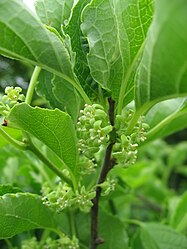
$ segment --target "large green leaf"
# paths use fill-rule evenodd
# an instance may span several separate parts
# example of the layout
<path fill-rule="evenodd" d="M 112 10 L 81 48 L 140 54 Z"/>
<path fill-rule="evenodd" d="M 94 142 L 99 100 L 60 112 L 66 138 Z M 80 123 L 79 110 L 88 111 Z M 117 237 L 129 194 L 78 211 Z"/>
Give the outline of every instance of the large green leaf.
<path fill-rule="evenodd" d="M 153 104 L 161 100 L 179 96 L 187 95 L 187 32 L 185 32 L 187 20 L 187 7 L 186 0 L 175 0 L 171 1 L 167 0 L 159 0 L 155 2 L 155 13 L 154 20 L 149 30 L 142 60 L 139 67 L 137 80 L 136 99 L 136 104 L 137 108 L 148 108 Z"/>
<path fill-rule="evenodd" d="M 5 0 L 0 0 L 0 34 L 1 32 L 0 41 L 0 53 L 11 56 L 15 58 L 22 59 L 45 68 L 50 71 L 54 71 L 62 75 L 72 78 L 73 74 L 68 52 L 60 39 L 53 33 L 44 28 L 42 24 L 27 8 L 22 1 L 18 0 L 7 1 Z"/>
<path fill-rule="evenodd" d="M 177 98 L 179 99 L 174 99 L 166 100 L 162 102 L 158 103 L 152 108 L 150 110 L 145 117 L 145 122 L 149 124 L 150 128 L 147 134 L 147 142 L 149 142 L 154 139 L 164 137 L 187 127 L 187 106 L 186 99 L 182 98 Z"/>
<path fill-rule="evenodd" d="M 14 0 L 10 1 L 2 0 L 0 3 L 0 52 L 4 55 L 8 56 L 28 62 L 41 67 L 65 79 L 67 82 L 72 84 L 79 92 L 87 103 L 91 103 L 90 102 L 74 75 L 72 67 L 73 65 L 72 58 L 72 51 L 62 39 L 56 31 L 52 29 L 46 29 L 39 19 L 33 14 L 21 0 Z"/>
<path fill-rule="evenodd" d="M 133 91 L 134 83 L 133 85 L 134 68 L 140 53 L 142 45 L 145 39 L 147 31 L 151 21 L 152 15 L 152 0 L 129 0 L 125 1 L 117 0 L 93 0 L 85 9 L 82 16 L 83 20 L 82 29 L 84 35 L 88 38 L 89 46 L 88 62 L 90 67 L 93 78 L 105 88 L 111 90 L 114 98 L 119 99 L 120 105 L 119 109 L 122 110 L 123 99 L 126 98 L 126 103 L 133 99 Z M 131 95 L 129 99 L 129 94 Z"/>
<path fill-rule="evenodd" d="M 45 228 L 50 229 L 54 231 L 58 231 L 58 223 L 55 217 L 55 212 L 54 212 L 42 203 L 41 199 L 39 196 L 28 193 L 17 193 L 15 194 L 7 194 L 0 197 L 0 239 L 4 239 L 12 237 L 15 235 L 28 230 L 39 228 Z"/>
<path fill-rule="evenodd" d="M 139 247 L 142 249 L 187 249 L 187 240 L 185 236 L 179 233 L 167 226 L 159 224 L 149 223 L 151 224 L 143 224 L 141 230 L 140 228 L 140 232 L 136 238 L 133 243 L 134 245 Z M 137 241 L 140 245 L 138 246 Z"/>
<path fill-rule="evenodd" d="M 44 109 L 37 107 L 34 108 L 24 103 L 15 106 L 11 111 L 7 119 L 8 121 L 8 127 L 11 127 L 23 130 L 33 135 L 45 144 L 61 158 L 70 170 L 74 173 L 77 171 L 76 164 L 76 157 L 77 153 L 76 148 L 76 139 L 75 130 L 71 119 L 69 115 L 57 109 L 54 110 Z"/>
<path fill-rule="evenodd" d="M 61 30 L 61 25 L 64 25 L 64 21 L 69 19 L 69 18 L 73 4 L 74 4 L 74 0 L 52 0 L 54 1 L 48 0 L 37 0 L 36 4 L 35 2 L 35 7 L 37 15 L 38 15 L 42 22 L 43 23 L 44 23 L 55 28 L 60 32 Z"/>

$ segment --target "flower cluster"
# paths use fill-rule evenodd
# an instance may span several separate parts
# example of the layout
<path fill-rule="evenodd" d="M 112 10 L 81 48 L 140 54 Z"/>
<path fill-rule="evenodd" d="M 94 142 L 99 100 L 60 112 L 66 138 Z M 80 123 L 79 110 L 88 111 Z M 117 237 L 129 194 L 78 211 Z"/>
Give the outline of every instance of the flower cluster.
<path fill-rule="evenodd" d="M 42 193 L 43 197 L 42 200 L 44 204 L 51 207 L 56 209 L 59 213 L 60 212 L 64 209 L 71 206 L 72 205 L 71 200 L 73 193 L 72 189 L 67 184 L 63 184 L 60 182 L 53 190 L 46 184 L 43 185 L 42 189 Z"/>
<path fill-rule="evenodd" d="M 60 248 L 67 249 L 79 249 L 79 242 L 77 238 L 75 237 L 74 236 L 71 240 L 68 236 L 64 235 L 64 236 L 58 239 L 54 240 L 53 239 L 49 237 L 45 242 L 45 244 L 41 247 L 44 249 L 56 249 Z M 22 243 L 22 249 L 37 249 L 41 248 L 40 241 L 37 241 L 35 237 L 32 238 L 28 240 L 24 240 Z"/>
<path fill-rule="evenodd" d="M 81 154 L 79 155 L 78 168 L 79 168 L 82 175 L 85 175 L 90 174 L 94 172 L 97 166 L 97 165 L 96 161 L 94 157 L 91 159 L 90 159 L 87 157 Z"/>
<path fill-rule="evenodd" d="M 23 101 L 25 100 L 25 96 L 22 93 L 22 89 L 19 87 L 15 87 L 15 89 L 12 85 L 12 87 L 6 87 L 5 90 L 5 94 L 2 98 L 0 104 L 0 113 L 4 116 L 6 117 L 9 113 L 12 107 L 19 102 Z"/>
<path fill-rule="evenodd" d="M 148 129 L 148 125 L 147 124 L 143 122 L 144 118 L 143 116 L 140 117 L 135 126 L 133 129 L 132 133 L 130 135 L 126 135 L 126 131 L 133 116 L 133 111 L 131 110 L 127 110 L 122 113 L 122 115 L 117 115 L 116 118 L 116 126 L 115 124 L 117 136 L 117 140 L 113 148 L 113 157 L 117 159 L 118 166 L 119 165 L 124 167 L 128 167 L 130 165 L 135 163 L 137 158 L 137 151 L 139 143 L 140 143 L 146 140 L 146 130 Z"/>
<path fill-rule="evenodd" d="M 52 190 L 49 186 L 45 184 L 42 189 L 42 193 L 43 197 L 42 200 L 44 204 L 55 209 L 57 212 L 61 212 L 63 210 L 68 207 L 72 207 L 73 206 L 81 208 L 79 209 L 85 212 L 89 212 L 89 211 L 92 206 L 92 201 L 91 201 L 94 197 L 95 195 L 95 191 L 88 191 L 88 193 L 83 185 L 78 193 L 78 190 L 74 193 L 72 189 L 67 184 L 63 184 L 60 182 L 56 187 L 56 188 Z"/>
<path fill-rule="evenodd" d="M 77 123 L 77 130 L 78 140 L 78 149 L 81 155 L 85 157 L 83 161 L 89 164 L 89 169 L 86 173 L 92 172 L 96 165 L 94 157 L 94 154 L 98 152 L 100 149 L 101 145 L 106 145 L 109 139 L 109 134 L 112 130 L 112 127 L 109 122 L 107 113 L 105 112 L 103 107 L 102 106 L 98 104 L 88 105 L 86 104 L 84 109 L 80 111 L 80 116 Z M 86 158 L 90 160 L 86 162 Z"/>

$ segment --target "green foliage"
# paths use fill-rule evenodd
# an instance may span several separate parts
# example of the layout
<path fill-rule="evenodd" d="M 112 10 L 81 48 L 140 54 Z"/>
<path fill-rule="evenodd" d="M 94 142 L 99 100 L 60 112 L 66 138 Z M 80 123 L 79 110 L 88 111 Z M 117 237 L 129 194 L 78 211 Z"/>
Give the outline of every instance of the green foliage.
<path fill-rule="evenodd" d="M 149 102 L 153 102 L 152 104 L 163 99 L 182 96 L 186 95 L 187 90 L 186 85 L 186 58 L 187 52 L 186 47 L 187 37 L 185 32 L 183 32 L 187 17 L 185 13 L 187 7 L 184 0 L 174 1 L 168 7 L 168 0 L 155 1 L 155 10 L 154 19 L 150 27 L 142 59 L 139 68 L 138 83 L 136 97 L 136 103 L 138 108 Z M 162 15 L 162 9 L 167 9 L 166 15 Z M 178 30 L 180 26 L 181 31 Z"/>
<path fill-rule="evenodd" d="M 72 121 L 68 114 L 60 111 L 58 109 L 54 110 L 49 110 L 36 107 L 34 108 L 24 103 L 15 106 L 8 117 L 8 122 L 7 126 L 23 130 L 33 135 L 40 140 L 55 152 L 63 161 L 72 172 L 76 174 L 76 150 L 75 131 L 73 126 Z"/>
<path fill-rule="evenodd" d="M 133 247 L 139 246 L 143 249 L 175 249 L 179 248 L 183 249 L 187 248 L 186 244 L 187 240 L 184 236 L 179 234 L 174 230 L 166 226 L 159 224 L 153 224 L 149 223 L 151 224 L 144 224 L 139 233 L 136 237 L 133 243 L 134 243 Z"/>
<path fill-rule="evenodd" d="M 152 16 L 152 0 L 142 1 L 138 4 L 139 1 L 135 0 L 131 1 L 110 1 L 106 0 L 101 2 L 98 0 L 94 0 L 84 10 L 82 16 L 83 22 L 81 27 L 84 35 L 88 38 L 89 48 L 88 61 L 92 76 L 95 80 L 105 88 L 110 91 L 114 99 L 116 100 L 128 102 L 133 99 L 133 80 L 134 74 L 133 70 L 139 56 L 139 52 L 144 41 Z"/>
<path fill-rule="evenodd" d="M 54 249 L 58 248 L 73 249 L 79 248 L 134 249 L 187 249 L 186 233 L 187 225 L 186 204 L 187 200 L 186 183 L 187 171 L 185 166 L 187 145 L 185 141 L 177 145 L 169 145 L 162 140 L 157 140 L 187 127 L 186 89 L 186 79 L 187 37 L 185 31 L 187 6 L 184 0 L 126 0 L 75 0 L 36 0 L 36 13 L 32 13 L 21 0 L 0 0 L 0 54 L 35 66 L 25 97 L 22 92 L 22 88 L 13 82 L 5 88 L 5 93 L 0 93 L 0 110 L 1 118 L 0 137 L 0 236 L 2 248 L 39 249 L 43 248 Z"/>
<path fill-rule="evenodd" d="M 186 210 L 187 210 L 186 206 L 187 192 L 185 192 L 179 199 L 175 209 L 173 211 L 171 219 L 171 223 L 172 227 L 176 228 L 179 231 L 184 231 L 186 229 L 187 225 L 187 214 Z"/>
<path fill-rule="evenodd" d="M 37 195 L 33 195 L 28 193 L 18 193 L 16 194 L 6 194 L 0 197 L 0 215 L 1 221 L 0 234 L 0 238 L 9 238 L 15 235 L 24 231 L 30 230 L 34 228 L 47 228 L 58 232 L 58 224 L 55 218 L 55 213 L 42 204 L 41 199 Z"/>

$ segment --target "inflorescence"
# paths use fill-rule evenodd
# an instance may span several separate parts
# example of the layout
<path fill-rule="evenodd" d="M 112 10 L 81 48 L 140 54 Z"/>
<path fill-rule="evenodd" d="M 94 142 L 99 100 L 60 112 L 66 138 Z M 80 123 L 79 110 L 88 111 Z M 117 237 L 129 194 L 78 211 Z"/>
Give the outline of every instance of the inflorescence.
<path fill-rule="evenodd" d="M 137 158 L 138 145 L 146 140 L 146 132 L 148 125 L 143 122 L 144 118 L 141 116 L 134 127 L 131 134 L 127 135 L 126 133 L 134 114 L 132 110 L 124 110 L 122 114 L 116 116 L 114 128 L 110 123 L 108 115 L 105 111 L 103 107 L 97 104 L 85 105 L 84 109 L 80 111 L 80 116 L 77 123 L 77 133 L 78 141 L 79 159 L 78 164 L 82 175 L 91 173 L 96 169 L 98 162 L 98 158 L 102 158 L 103 150 L 109 145 L 111 141 L 114 141 L 112 156 L 115 159 L 116 165 L 123 167 L 127 167 L 135 163 Z M 90 190 L 87 190 L 83 185 L 79 190 L 73 191 L 71 187 L 65 183 L 60 182 L 56 187 L 52 189 L 45 184 L 42 189 L 43 199 L 43 203 L 48 206 L 55 209 L 58 213 L 67 208 L 76 207 L 85 212 L 89 212 L 89 211 L 93 204 L 92 200 L 95 196 L 95 188 L 98 186 L 102 188 L 102 195 L 107 195 L 115 189 L 115 179 L 108 179 L 99 185 L 95 186 Z"/>
<path fill-rule="evenodd" d="M 3 116 L 7 117 L 10 111 L 13 107 L 16 104 L 21 102 L 25 100 L 25 96 L 22 93 L 22 89 L 19 87 L 15 87 L 15 89 L 12 85 L 12 87 L 9 86 L 5 88 L 5 94 L 2 98 L 0 102 L 0 114 Z"/>

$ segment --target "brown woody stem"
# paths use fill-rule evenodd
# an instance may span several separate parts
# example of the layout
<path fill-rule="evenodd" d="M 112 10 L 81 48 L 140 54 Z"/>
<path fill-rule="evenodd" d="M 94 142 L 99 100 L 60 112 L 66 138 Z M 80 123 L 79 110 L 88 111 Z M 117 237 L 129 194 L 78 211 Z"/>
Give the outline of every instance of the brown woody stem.
<path fill-rule="evenodd" d="M 96 195 L 92 200 L 93 205 L 91 211 L 91 232 L 90 249 L 96 249 L 98 245 L 102 244 L 104 241 L 103 239 L 98 236 L 98 224 L 99 206 L 99 202 L 102 190 L 101 187 L 97 186 L 96 188 Z M 111 158 L 112 150 L 113 146 L 115 142 L 113 138 L 112 138 L 106 150 L 105 156 L 103 164 L 99 178 L 97 182 L 97 185 L 101 184 L 102 183 L 106 180 L 107 175 L 109 172 L 114 166 L 115 165 L 115 161 Z M 115 103 L 113 99 L 111 98 L 108 99 L 109 105 L 109 118 L 110 122 L 114 130 L 114 105 Z"/>

